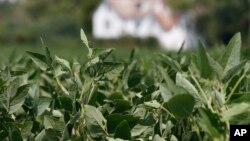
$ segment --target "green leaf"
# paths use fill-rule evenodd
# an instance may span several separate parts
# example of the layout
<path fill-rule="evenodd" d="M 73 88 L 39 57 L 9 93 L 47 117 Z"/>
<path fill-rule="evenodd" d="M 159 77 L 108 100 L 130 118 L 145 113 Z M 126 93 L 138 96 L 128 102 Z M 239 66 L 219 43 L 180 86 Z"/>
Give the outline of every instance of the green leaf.
<path fill-rule="evenodd" d="M 143 77 L 141 73 L 135 72 L 130 72 L 130 74 L 127 79 L 127 83 L 126 83 L 129 88 L 136 87 L 141 81 Z"/>
<path fill-rule="evenodd" d="M 110 133 L 114 133 L 116 128 L 118 124 L 122 122 L 124 120 L 125 120 L 128 122 L 130 129 L 131 129 L 138 123 L 139 119 L 138 117 L 134 117 L 133 115 L 129 115 L 115 114 L 111 114 L 112 115 L 108 115 L 106 118 L 107 120 L 107 124 L 108 132 Z"/>
<path fill-rule="evenodd" d="M 88 40 L 85 33 L 84 32 L 82 28 L 80 32 L 82 33 L 80 33 L 81 37 L 81 39 L 84 44 L 87 48 L 89 52 L 88 53 L 88 57 L 91 58 L 92 56 L 93 51 L 92 48 L 90 48 L 88 41 Z"/>
<path fill-rule="evenodd" d="M 164 62 L 166 62 L 169 66 L 170 68 L 177 72 L 182 71 L 181 68 L 180 64 L 175 60 L 174 59 L 169 57 L 170 56 L 166 56 L 161 54 L 160 56 Z"/>
<path fill-rule="evenodd" d="M 198 67 L 202 77 L 207 78 L 211 78 L 213 70 L 211 66 L 210 67 L 210 63 L 208 57 L 208 56 L 204 47 L 203 43 L 200 40 L 199 43 L 197 53 L 197 59 Z"/>
<path fill-rule="evenodd" d="M 40 54 L 27 51 L 26 50 L 27 55 L 28 53 L 34 63 L 42 70 L 44 71 L 48 68 L 46 58 L 44 55 Z"/>
<path fill-rule="evenodd" d="M 150 128 L 149 126 L 145 126 L 138 124 L 131 130 L 131 136 L 133 137 L 137 137 L 135 136 L 139 137 L 140 135 L 144 135 L 143 134 L 146 130 Z"/>
<path fill-rule="evenodd" d="M 61 136 L 61 132 L 57 130 L 51 129 L 47 129 L 46 131 L 45 129 L 45 135 L 46 133 L 45 139 L 46 137 L 45 141 L 60 141 Z"/>
<path fill-rule="evenodd" d="M 233 67 L 229 70 L 225 73 L 227 74 L 224 74 L 222 81 L 222 82 L 226 83 L 227 82 L 236 75 L 237 75 L 237 73 L 241 71 L 243 68 L 244 70 L 244 67 L 247 61 L 243 61 L 237 65 Z"/>
<path fill-rule="evenodd" d="M 82 28 L 81 30 L 81 39 L 85 46 L 89 48 L 88 40 L 85 33 L 84 32 Z"/>
<path fill-rule="evenodd" d="M 114 137 L 117 138 L 123 139 L 126 140 L 130 140 L 131 138 L 131 134 L 130 130 L 131 130 L 127 121 L 125 120 L 124 120 L 118 124 L 116 128 Z"/>
<path fill-rule="evenodd" d="M 66 110 L 71 111 L 73 110 L 73 105 L 72 104 L 73 102 L 71 98 L 67 96 L 60 96 L 59 99 L 63 108 Z"/>
<path fill-rule="evenodd" d="M 160 86 L 159 90 L 160 88 L 160 93 L 162 97 L 164 102 L 168 102 L 173 95 L 169 90 L 166 84 L 162 83 L 161 82 Z"/>
<path fill-rule="evenodd" d="M 160 108 L 161 106 L 162 105 L 155 100 L 152 101 L 146 102 L 144 102 L 144 105 L 149 107 L 156 108 Z"/>
<path fill-rule="evenodd" d="M 12 130 L 11 137 L 12 139 L 10 140 L 17 141 L 22 141 L 23 140 L 21 134 L 19 130 L 14 130 L 13 132 Z"/>
<path fill-rule="evenodd" d="M 103 68 L 105 68 L 104 75 L 108 80 L 111 80 L 119 76 L 122 71 L 123 71 L 124 67 L 122 64 L 118 63 L 104 63 Z"/>
<path fill-rule="evenodd" d="M 0 126 L 0 140 L 4 140 L 7 136 L 8 138 L 8 134 L 9 135 L 7 130 L 6 127 L 2 126 Z M 2 119 L 1 118 L 1 120 L 2 120 Z"/>
<path fill-rule="evenodd" d="M 165 139 L 161 137 L 157 134 L 155 135 L 153 140 L 158 141 L 165 141 Z"/>
<path fill-rule="evenodd" d="M 195 100 L 193 96 L 188 94 L 182 94 L 174 96 L 166 103 L 164 103 L 164 107 L 168 109 L 175 117 L 180 118 L 185 118 L 189 116 L 192 112 L 194 108 L 195 102 Z"/>
<path fill-rule="evenodd" d="M 230 132 L 226 130 L 226 123 L 222 121 L 221 117 L 216 113 L 214 113 L 208 110 L 209 109 L 200 108 L 198 109 L 199 113 L 199 116 L 197 116 L 197 121 L 199 126 L 200 126 L 202 130 L 209 134 L 211 137 L 216 138 L 221 138 L 219 137 L 225 134 L 223 133 L 227 133 Z"/>
<path fill-rule="evenodd" d="M 88 129 L 93 132 L 91 132 L 92 136 L 97 136 L 105 134 L 107 131 L 107 122 L 105 118 L 104 118 L 102 114 L 98 109 L 94 107 L 89 105 L 86 105 L 84 106 L 85 110 L 85 116 L 87 123 Z M 98 130 L 99 127 L 102 130 Z"/>
<path fill-rule="evenodd" d="M 115 105 L 114 108 L 115 106 L 115 111 L 113 112 L 117 113 L 120 113 L 125 112 L 125 111 L 130 109 L 132 107 L 130 102 L 122 99 L 116 99 L 114 100 L 113 100 Z"/>
<path fill-rule="evenodd" d="M 224 121 L 228 121 L 233 120 L 234 116 L 244 113 L 248 113 L 250 112 L 249 107 L 250 109 L 250 104 L 248 103 L 237 103 L 235 104 L 229 105 L 229 108 L 225 111 L 222 113 L 222 116 Z"/>
<path fill-rule="evenodd" d="M 219 63 L 218 61 L 217 61 L 208 54 L 207 54 L 209 62 L 209 63 L 211 66 L 216 75 L 219 79 L 220 81 L 222 79 L 223 75 L 223 68 Z"/>
<path fill-rule="evenodd" d="M 146 126 L 150 126 L 156 123 L 156 120 L 153 114 L 151 113 L 150 113 L 142 119 L 140 119 L 139 124 L 142 125 Z M 136 127 L 138 125 L 137 123 Z"/>
<path fill-rule="evenodd" d="M 102 61 L 110 55 L 110 53 L 114 50 L 112 49 L 98 48 L 93 48 L 92 51 L 93 49 L 92 57 L 93 59 L 97 57 L 98 57 L 98 60 L 102 60 Z"/>
<path fill-rule="evenodd" d="M 31 121 L 27 121 L 23 124 L 25 125 L 22 125 L 21 132 L 22 138 L 24 139 L 28 138 L 31 134 L 30 135 L 31 131 L 31 130 L 33 126 L 33 122 Z"/>
<path fill-rule="evenodd" d="M 51 116 L 45 115 L 44 118 L 44 125 L 45 129 L 54 129 L 59 131 L 63 131 L 64 130 L 64 126 L 65 126 L 63 121 L 60 120 L 56 118 Z"/>
<path fill-rule="evenodd" d="M 71 71 L 70 63 L 66 60 L 58 57 L 56 56 L 55 55 L 55 60 L 54 61 L 62 66 L 63 68 L 69 70 L 67 71 Z"/>
<path fill-rule="evenodd" d="M 246 93 L 242 94 L 243 93 L 238 94 L 234 94 L 232 98 L 232 100 L 231 98 L 229 102 L 230 104 L 233 103 L 241 103 L 245 102 L 246 103 L 250 103 L 250 92 Z"/>
<path fill-rule="evenodd" d="M 166 81 L 166 85 L 168 90 L 175 95 L 178 94 L 183 94 L 187 93 L 185 89 L 181 87 L 176 85 L 173 80 L 172 80 L 168 74 L 167 69 L 166 71 L 163 67 L 159 66 L 158 65 L 158 70 L 162 76 L 162 78 Z"/>
<path fill-rule="evenodd" d="M 239 33 L 235 34 L 229 42 L 229 43 L 226 48 L 226 50 L 222 58 L 221 63 L 224 69 L 224 74 L 226 74 L 230 69 L 234 67 L 240 63 L 240 58 L 241 42 L 241 35 L 242 34 Z"/>
<path fill-rule="evenodd" d="M 9 114 L 11 114 L 15 112 L 21 108 L 25 100 L 26 95 L 28 94 L 29 88 L 29 84 L 25 84 L 27 85 L 24 85 L 18 88 L 17 91 L 16 95 L 15 96 L 11 101 L 10 107 Z"/>
<path fill-rule="evenodd" d="M 43 141 L 46 135 L 45 130 L 44 128 L 35 138 L 35 141 Z"/>
<path fill-rule="evenodd" d="M 45 52 L 46 62 L 47 60 L 47 64 L 51 69 L 52 65 L 52 59 L 50 53 L 50 52 L 47 46 L 45 46 L 45 45 L 42 38 L 40 38 Z"/>
<path fill-rule="evenodd" d="M 185 78 L 182 74 L 178 72 L 176 75 L 176 83 L 177 85 L 182 87 L 188 91 L 189 93 L 190 94 L 195 98 L 197 102 L 201 101 L 201 98 L 198 92 L 198 91 L 192 83 Z"/>
<path fill-rule="evenodd" d="M 48 108 L 49 108 L 50 102 L 51 104 L 52 99 L 47 97 L 39 97 L 38 103 L 37 106 L 37 113 L 38 117 L 40 114 L 41 116 L 43 112 Z"/>
<path fill-rule="evenodd" d="M 121 63 L 109 62 L 99 63 L 101 62 L 94 64 L 88 67 L 87 67 L 85 72 L 90 76 L 92 77 L 97 76 L 103 76 L 107 78 L 109 80 L 111 80 L 115 78 L 116 77 L 118 77 L 124 68 L 124 67 Z"/>

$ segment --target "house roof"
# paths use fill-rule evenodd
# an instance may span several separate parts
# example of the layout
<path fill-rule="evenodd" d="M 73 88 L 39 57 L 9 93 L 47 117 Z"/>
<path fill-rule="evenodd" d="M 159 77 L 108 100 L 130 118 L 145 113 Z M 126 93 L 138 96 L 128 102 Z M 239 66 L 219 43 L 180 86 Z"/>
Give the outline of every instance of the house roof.
<path fill-rule="evenodd" d="M 132 18 L 138 18 L 143 17 L 149 15 L 153 16 L 158 23 L 166 30 L 168 30 L 172 28 L 177 22 L 179 18 L 179 16 L 178 16 L 161 0 L 106 0 L 106 1 L 121 17 L 129 19 Z"/>

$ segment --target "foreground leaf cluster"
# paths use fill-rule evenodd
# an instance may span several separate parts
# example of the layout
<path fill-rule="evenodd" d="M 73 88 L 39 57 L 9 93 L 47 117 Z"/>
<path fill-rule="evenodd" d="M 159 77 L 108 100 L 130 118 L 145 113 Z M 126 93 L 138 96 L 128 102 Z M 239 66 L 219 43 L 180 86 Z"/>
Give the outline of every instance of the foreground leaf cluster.
<path fill-rule="evenodd" d="M 18 141 L 24 140 L 31 141 L 84 140 L 88 141 L 101 140 L 121 141 L 126 140 L 155 140 L 159 141 L 169 140 L 173 141 L 204 140 L 212 141 L 229 140 L 229 124 L 250 124 L 250 60 L 242 60 L 240 55 L 241 38 L 239 33 L 234 36 L 225 49 L 220 58 L 213 58 L 205 49 L 204 45 L 200 42 L 196 53 L 187 53 L 180 51 L 174 54 L 157 54 L 152 58 L 138 57 L 137 50 L 132 50 L 129 60 L 116 61 L 120 59 L 110 58 L 113 49 L 97 48 L 90 46 L 84 33 L 81 29 L 81 38 L 84 46 L 88 48 L 87 62 L 82 64 L 76 61 L 70 62 L 58 56 L 52 57 L 48 48 L 44 45 L 44 54 L 28 52 L 29 57 L 17 57 L 1 68 L 0 75 L 0 140 L 7 141 Z"/>

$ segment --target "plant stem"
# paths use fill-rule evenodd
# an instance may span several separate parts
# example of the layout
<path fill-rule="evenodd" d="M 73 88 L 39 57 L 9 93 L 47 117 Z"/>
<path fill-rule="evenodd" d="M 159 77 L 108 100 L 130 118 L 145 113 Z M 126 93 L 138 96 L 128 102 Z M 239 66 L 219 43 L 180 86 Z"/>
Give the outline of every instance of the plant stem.
<path fill-rule="evenodd" d="M 161 109 L 162 109 L 166 112 L 171 116 L 175 118 L 176 117 L 165 108 L 162 106 L 161 105 Z"/>
<path fill-rule="evenodd" d="M 69 93 L 64 86 L 63 86 L 58 77 L 54 77 L 56 78 L 56 81 L 59 86 L 64 93 L 64 94 L 69 95 Z"/>
<path fill-rule="evenodd" d="M 205 93 L 201 87 L 199 83 L 193 75 L 191 73 L 191 77 L 194 81 L 202 95 L 206 102 L 208 107 L 212 110 L 213 113 L 214 111 L 210 103 L 209 102 L 207 97 Z"/>
<path fill-rule="evenodd" d="M 236 89 L 245 76 L 245 72 L 238 80 L 234 86 L 232 90 L 228 96 L 226 103 L 227 102 L 230 100 Z"/>
<path fill-rule="evenodd" d="M 96 85 L 94 83 L 93 81 L 91 90 L 88 96 L 88 100 L 87 103 L 89 103 L 95 91 L 96 87 Z"/>

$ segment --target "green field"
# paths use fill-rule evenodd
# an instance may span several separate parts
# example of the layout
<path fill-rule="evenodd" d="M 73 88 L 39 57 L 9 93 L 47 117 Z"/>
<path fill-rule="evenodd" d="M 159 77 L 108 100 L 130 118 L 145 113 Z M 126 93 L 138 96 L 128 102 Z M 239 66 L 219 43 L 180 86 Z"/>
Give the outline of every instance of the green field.
<path fill-rule="evenodd" d="M 229 124 L 250 124 L 250 62 L 248 50 L 241 49 L 241 37 L 239 33 L 234 36 L 225 48 L 215 48 L 207 51 L 201 42 L 195 51 L 183 52 L 171 52 L 159 50 L 123 48 L 109 49 L 107 44 L 103 44 L 92 46 L 82 30 L 81 35 L 81 41 L 47 42 L 45 47 L 41 43 L 30 45 L 3 45 L 1 54 L 0 85 L 0 141 L 20 141 L 24 140 L 33 141 L 59 141 L 64 140 L 85 141 L 104 140 L 102 141 L 147 140 L 162 141 L 166 140 L 177 141 L 229 141 Z M 11 54 L 14 47 L 16 52 Z"/>

